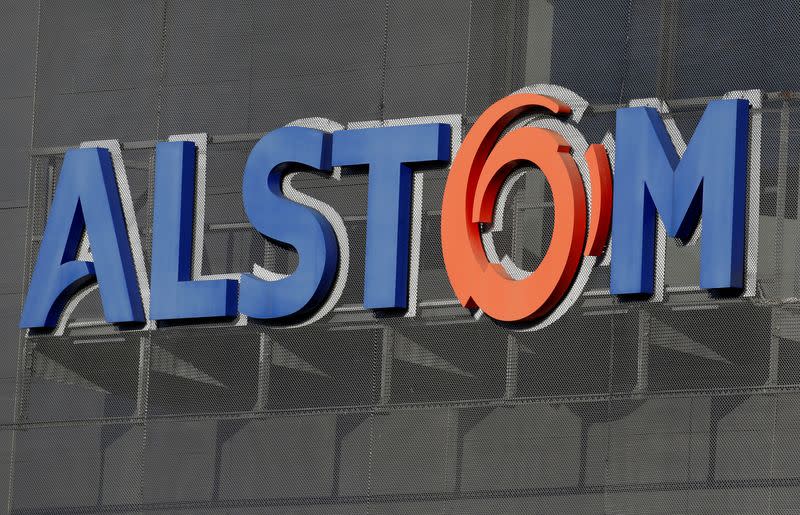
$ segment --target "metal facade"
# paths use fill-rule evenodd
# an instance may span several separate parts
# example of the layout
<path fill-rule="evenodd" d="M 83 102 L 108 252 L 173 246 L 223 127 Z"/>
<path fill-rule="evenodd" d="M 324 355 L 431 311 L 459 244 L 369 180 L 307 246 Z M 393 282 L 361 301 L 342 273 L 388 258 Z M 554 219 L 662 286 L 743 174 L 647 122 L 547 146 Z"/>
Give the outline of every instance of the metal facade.
<path fill-rule="evenodd" d="M 4 3 L 0 85 L 2 184 L 0 202 L 5 273 L 0 274 L 0 495 L 3 509 L 18 513 L 667 513 L 794 513 L 800 500 L 800 254 L 800 18 L 792 1 L 566 0 L 330 1 L 42 0 Z M 405 123 L 404 118 L 436 116 L 454 125 L 454 150 L 479 113 L 500 97 L 536 83 L 557 84 L 581 94 L 589 104 L 578 126 L 589 142 L 600 142 L 614 126 L 614 110 L 640 98 L 663 98 L 677 127 L 688 140 L 707 102 L 735 90 L 762 90 L 751 115 L 761 126 L 758 182 L 750 181 L 758 203 L 757 273 L 752 296 L 713 297 L 698 288 L 699 246 L 667 242 L 663 302 L 623 302 L 608 294 L 608 267 L 595 268 L 582 296 L 562 318 L 541 331 L 517 332 L 484 318 L 476 320 L 456 302 L 443 267 L 439 228 L 446 168 L 426 170 L 415 179 L 420 250 L 413 316 L 379 316 L 362 308 L 367 175 L 344 173 L 339 181 L 303 174 L 293 182 L 298 190 L 331 206 L 343 219 L 349 250 L 348 280 L 333 312 L 310 325 L 290 328 L 234 321 L 123 331 L 104 323 L 97 289 L 86 290 L 66 325 L 54 334 L 25 334 L 15 329 L 64 152 L 82 142 L 115 139 L 126 170 L 146 263 L 150 258 L 155 143 L 172 135 L 204 133 L 206 175 L 199 271 L 211 275 L 249 271 L 254 263 L 288 274 L 296 264 L 294 253 L 266 241 L 247 224 L 241 201 L 242 170 L 250 148 L 264 133 L 293 121 L 318 128 Z M 532 271 L 548 246 L 553 217 L 551 192 L 542 177 L 531 170 L 511 190 L 503 229 L 493 235 L 498 250 Z"/>

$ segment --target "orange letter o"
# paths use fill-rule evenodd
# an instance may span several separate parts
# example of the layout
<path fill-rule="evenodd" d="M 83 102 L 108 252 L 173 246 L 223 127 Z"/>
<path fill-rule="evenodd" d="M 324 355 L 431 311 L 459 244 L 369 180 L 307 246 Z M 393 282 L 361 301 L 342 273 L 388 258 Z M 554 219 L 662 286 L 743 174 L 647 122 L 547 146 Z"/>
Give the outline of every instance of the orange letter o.
<path fill-rule="evenodd" d="M 500 134 L 510 121 L 527 111 L 544 108 L 557 115 L 570 114 L 569 106 L 549 97 L 532 94 L 517 94 L 502 99 L 494 104 L 481 115 L 467 135 L 453 163 L 444 192 L 441 224 L 443 257 L 448 276 L 457 297 L 463 306 L 473 309 L 480 307 L 487 315 L 499 321 L 512 322 L 535 320 L 547 314 L 565 295 L 578 269 L 586 235 L 586 204 L 584 188 L 577 166 L 570 153 L 571 147 L 561 135 L 548 129 L 525 127 L 513 131 L 495 143 Z M 533 164 L 542 170 L 552 189 L 555 219 L 550 245 L 539 267 L 525 279 L 515 280 L 507 274 L 501 265 L 489 262 L 482 244 L 479 223 L 491 223 L 498 192 L 510 172 L 524 162 Z"/>

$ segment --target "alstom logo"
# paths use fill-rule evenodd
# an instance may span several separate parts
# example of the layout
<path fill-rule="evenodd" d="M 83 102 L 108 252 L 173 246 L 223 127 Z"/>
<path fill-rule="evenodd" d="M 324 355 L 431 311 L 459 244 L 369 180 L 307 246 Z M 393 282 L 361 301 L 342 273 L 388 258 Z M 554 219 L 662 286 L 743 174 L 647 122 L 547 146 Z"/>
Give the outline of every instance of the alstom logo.
<path fill-rule="evenodd" d="M 494 103 L 475 121 L 453 158 L 442 201 L 441 238 L 445 269 L 456 296 L 465 309 L 526 328 L 553 322 L 580 296 L 593 267 L 610 263 L 610 295 L 658 298 L 664 281 L 655 274 L 665 235 L 687 241 L 700 232 L 700 287 L 712 291 L 748 295 L 754 287 L 758 203 L 757 176 L 760 126 L 751 127 L 750 106 L 761 107 L 759 91 L 731 93 L 708 104 L 687 144 L 673 122 L 664 120 L 665 107 L 654 100 L 634 102 L 616 111 L 616 134 L 589 146 L 577 128 L 579 96 L 563 88 L 544 86 L 516 93 Z M 196 228 L 198 197 L 203 194 L 197 171 L 205 146 L 177 136 L 156 145 L 151 264 L 148 282 L 136 220 L 129 206 L 130 193 L 118 146 L 87 143 L 66 152 L 21 317 L 21 328 L 52 329 L 60 323 L 77 292 L 96 280 L 107 323 L 153 327 L 158 321 L 229 318 L 241 315 L 283 324 L 309 323 L 320 318 L 336 303 L 347 276 L 349 243 L 338 213 L 290 195 L 290 177 L 300 171 L 330 176 L 341 166 L 368 174 L 367 221 L 363 308 L 401 313 L 409 308 L 412 207 L 415 169 L 431 164 L 442 166 L 451 160 L 451 142 L 460 139 L 460 123 L 403 124 L 325 131 L 296 125 L 279 128 L 263 136 L 252 149 L 245 165 L 242 188 L 244 210 L 252 227 L 265 237 L 296 250 L 298 267 L 288 276 L 271 272 L 254 263 L 252 272 L 223 277 L 202 277 L 192 253 L 203 233 Z M 529 273 L 497 257 L 490 230 L 504 202 L 504 186 L 515 169 L 531 165 L 542 171 L 552 191 L 554 219 L 550 245 L 536 269 Z M 92 247 L 87 260 L 84 237 Z"/>

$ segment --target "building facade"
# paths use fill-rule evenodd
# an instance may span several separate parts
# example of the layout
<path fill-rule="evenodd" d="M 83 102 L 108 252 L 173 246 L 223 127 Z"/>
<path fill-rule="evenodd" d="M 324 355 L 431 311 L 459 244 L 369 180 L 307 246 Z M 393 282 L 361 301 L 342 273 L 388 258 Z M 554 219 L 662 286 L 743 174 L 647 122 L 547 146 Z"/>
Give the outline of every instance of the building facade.
<path fill-rule="evenodd" d="M 1 275 L 0 483 L 7 511 L 17 513 L 755 513 L 793 513 L 800 499 L 800 180 L 800 35 L 800 22 L 794 2 L 635 0 L 569 2 L 561 0 L 214 1 L 152 0 L 115 2 L 38 0 L 6 3 L 0 87 L 2 185 L 0 199 L 6 273 Z M 709 292 L 700 286 L 701 231 L 684 243 L 662 235 L 653 296 L 627 298 L 611 294 L 609 260 L 601 256 L 573 280 L 572 294 L 544 322 L 523 327 L 501 323 L 461 306 L 450 284 L 441 248 L 442 202 L 451 164 L 431 164 L 414 168 L 408 309 L 387 311 L 364 308 L 368 173 L 347 167 L 333 177 L 300 172 L 290 180 L 297 197 L 336 222 L 340 265 L 329 307 L 296 320 L 273 322 L 244 317 L 124 326 L 106 323 L 98 287 L 90 284 L 71 297 L 55 329 L 19 330 L 20 317 L 67 151 L 80 146 L 110 148 L 115 172 L 123 168 L 128 191 L 120 192 L 129 232 L 141 248 L 140 287 L 151 273 L 156 145 L 170 139 L 194 141 L 197 150 L 192 275 L 234 278 L 259 268 L 290 276 L 298 265 L 298 252 L 264 237 L 249 222 L 242 200 L 243 172 L 251 150 L 264 134 L 289 124 L 323 130 L 439 123 L 450 125 L 453 158 L 478 118 L 491 104 L 517 91 L 559 95 L 574 109 L 569 125 L 584 143 L 603 143 L 613 162 L 616 112 L 628 106 L 653 106 L 681 155 L 711 100 L 744 97 L 749 103 L 745 285 L 732 293 Z M 490 230 L 494 251 L 523 271 L 534 272 L 550 246 L 555 214 L 553 193 L 543 174 L 523 166 L 505 187 L 500 219 Z M 92 259 L 90 237 L 78 248 L 78 258 Z"/>

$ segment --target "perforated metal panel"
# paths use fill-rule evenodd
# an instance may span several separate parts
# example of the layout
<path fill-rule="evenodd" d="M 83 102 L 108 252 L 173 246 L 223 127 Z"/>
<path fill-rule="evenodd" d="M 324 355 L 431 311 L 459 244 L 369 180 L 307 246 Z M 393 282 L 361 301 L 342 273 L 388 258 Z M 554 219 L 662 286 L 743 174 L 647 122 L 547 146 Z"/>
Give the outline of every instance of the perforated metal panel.
<path fill-rule="evenodd" d="M 0 85 L 2 185 L 0 199 L 5 273 L 0 280 L 1 359 L 0 364 L 0 509 L 17 513 L 665 513 L 795 513 L 800 499 L 800 140 L 799 20 L 794 2 L 493 0 L 296 2 L 153 0 L 122 2 L 42 0 L 4 3 Z M 411 117 L 433 117 L 454 126 L 454 152 L 478 115 L 494 101 L 526 86 L 550 83 L 571 89 L 590 104 L 576 126 L 590 144 L 614 133 L 614 111 L 635 99 L 663 98 L 677 129 L 688 140 L 707 102 L 735 90 L 761 90 L 760 105 L 750 111 L 761 123 L 759 170 L 750 170 L 750 186 L 758 203 L 755 295 L 719 297 L 698 289 L 699 245 L 666 241 L 663 301 L 623 301 L 610 295 L 608 266 L 595 266 L 578 301 L 559 320 L 537 331 L 518 331 L 461 309 L 446 278 L 440 244 L 441 201 L 448 167 L 416 171 L 418 261 L 410 313 L 378 314 L 362 309 L 368 174 L 345 169 L 337 179 L 301 173 L 291 180 L 293 188 L 340 215 L 350 260 L 339 299 L 328 314 L 303 327 L 284 327 L 242 319 L 122 329 L 104 323 L 98 289 L 83 290 L 60 329 L 48 334 L 22 333 L 15 329 L 65 151 L 89 140 L 119 140 L 146 269 L 150 261 L 155 143 L 176 134 L 207 134 L 202 253 L 195 256 L 202 275 L 249 273 L 254 263 L 278 273 L 291 273 L 298 260 L 293 251 L 267 241 L 249 225 L 242 206 L 241 183 L 246 155 L 262 134 L 291 122 L 324 129 L 409 123 Z M 510 191 L 494 246 L 525 270 L 536 268 L 551 238 L 553 197 L 541 173 L 527 168 Z"/>

